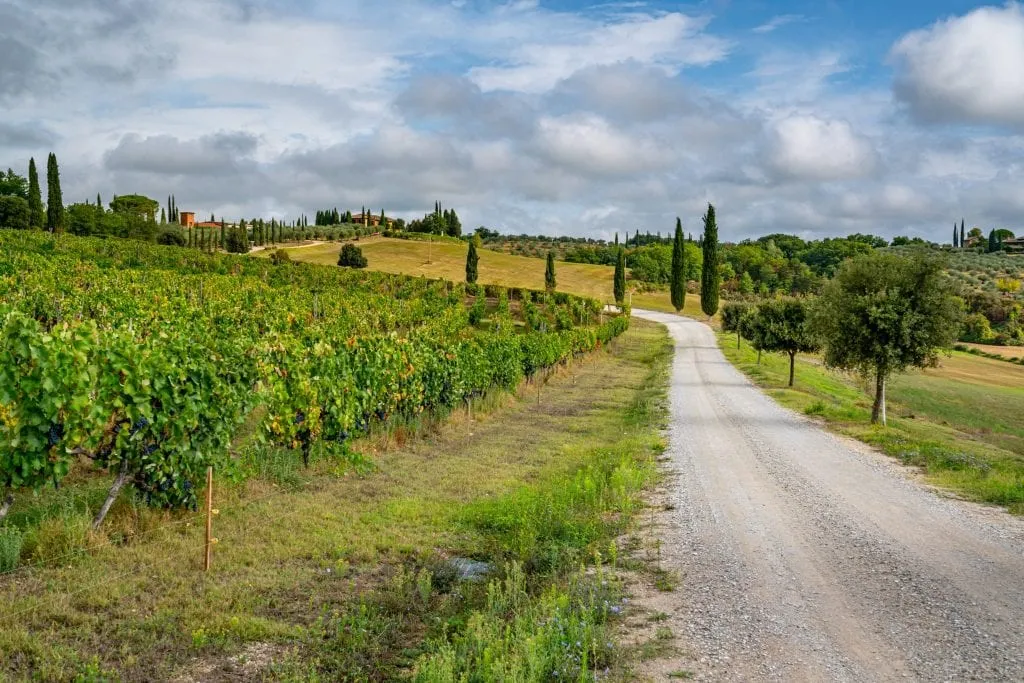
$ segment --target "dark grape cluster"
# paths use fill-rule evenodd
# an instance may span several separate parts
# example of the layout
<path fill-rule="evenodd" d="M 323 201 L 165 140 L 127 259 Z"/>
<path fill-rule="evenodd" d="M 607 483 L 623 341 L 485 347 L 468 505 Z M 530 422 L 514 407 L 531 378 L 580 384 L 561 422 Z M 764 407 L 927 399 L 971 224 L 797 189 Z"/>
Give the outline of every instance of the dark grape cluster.
<path fill-rule="evenodd" d="M 130 432 L 130 436 L 134 437 L 138 432 L 145 428 L 149 426 L 150 422 L 147 418 L 143 417 L 133 424 Z"/>
<path fill-rule="evenodd" d="M 49 428 L 47 435 L 49 447 L 58 445 L 63 438 L 65 433 L 65 429 L 63 423 L 52 423 Z"/>

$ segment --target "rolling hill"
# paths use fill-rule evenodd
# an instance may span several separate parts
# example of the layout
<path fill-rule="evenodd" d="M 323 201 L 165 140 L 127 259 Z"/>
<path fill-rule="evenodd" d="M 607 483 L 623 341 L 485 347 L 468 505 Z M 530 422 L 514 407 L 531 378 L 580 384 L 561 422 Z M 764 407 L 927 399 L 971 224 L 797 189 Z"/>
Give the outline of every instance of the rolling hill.
<path fill-rule="evenodd" d="M 434 243 L 413 240 L 373 237 L 359 240 L 358 245 L 368 259 L 368 269 L 392 273 L 461 281 L 465 279 L 466 244 L 447 241 Z M 544 289 L 545 260 L 480 249 L 479 283 L 534 289 Z M 609 266 L 557 262 L 556 271 L 559 290 L 578 295 L 592 297 L 607 303 L 613 302 L 613 268 Z M 292 260 L 335 266 L 341 247 L 340 242 L 286 248 Z M 635 307 L 666 311 L 671 310 L 667 292 L 634 294 L 632 302 Z M 698 294 L 688 294 L 684 314 L 702 317 Z"/>

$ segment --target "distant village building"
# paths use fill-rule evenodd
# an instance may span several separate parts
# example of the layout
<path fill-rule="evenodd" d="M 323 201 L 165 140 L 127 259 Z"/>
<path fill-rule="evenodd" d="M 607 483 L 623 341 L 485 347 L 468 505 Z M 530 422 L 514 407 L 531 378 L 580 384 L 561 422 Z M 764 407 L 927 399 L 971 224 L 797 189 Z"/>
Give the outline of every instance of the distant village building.
<path fill-rule="evenodd" d="M 1024 254 L 1024 237 L 1018 237 L 1014 238 L 1009 238 L 1002 241 L 1003 250 L 1008 253 L 1017 253 Z"/>
<path fill-rule="evenodd" d="M 180 212 L 180 225 L 187 229 L 191 229 L 195 224 L 195 212 Z"/>
<path fill-rule="evenodd" d="M 226 224 L 219 222 L 204 221 L 206 222 L 193 223 L 195 227 L 210 229 L 219 229 Z"/>
<path fill-rule="evenodd" d="M 380 227 L 380 215 L 375 215 L 370 213 L 364 214 L 361 213 L 352 215 L 352 223 L 358 225 L 363 225 L 369 227 Z M 394 222 L 392 218 L 384 216 L 387 224 L 385 227 L 389 228 L 393 226 Z"/>

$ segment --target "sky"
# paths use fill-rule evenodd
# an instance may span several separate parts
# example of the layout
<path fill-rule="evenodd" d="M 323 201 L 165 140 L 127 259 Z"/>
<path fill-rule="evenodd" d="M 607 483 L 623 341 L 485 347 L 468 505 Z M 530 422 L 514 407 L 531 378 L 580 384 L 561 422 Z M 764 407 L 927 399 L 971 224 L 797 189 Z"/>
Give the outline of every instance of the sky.
<path fill-rule="evenodd" d="M 1024 5 L 938 0 L 708 0 L 704 2 L 581 2 L 574 0 L 7 0 L 0 6 L 0 164 L 25 173 L 30 155 L 43 165 L 50 150 L 59 156 L 65 202 L 139 192 L 161 200 L 174 193 L 179 209 L 232 218 L 312 215 L 318 208 L 371 209 L 413 219 L 432 209 L 436 200 L 457 210 L 465 228 L 606 238 L 629 231 L 670 232 L 678 215 L 695 235 L 708 202 L 715 204 L 722 240 L 737 241 L 777 231 L 815 238 L 857 232 L 948 241 L 952 222 L 1024 232 Z"/>

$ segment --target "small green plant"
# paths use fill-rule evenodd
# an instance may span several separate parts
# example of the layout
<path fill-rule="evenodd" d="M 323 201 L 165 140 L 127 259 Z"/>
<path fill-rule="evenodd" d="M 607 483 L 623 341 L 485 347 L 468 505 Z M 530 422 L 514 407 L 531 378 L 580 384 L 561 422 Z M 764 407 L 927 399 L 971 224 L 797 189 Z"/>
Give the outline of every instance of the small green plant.
<path fill-rule="evenodd" d="M 17 529 L 6 527 L 0 529 L 0 574 L 9 572 L 16 568 L 19 561 L 22 544 L 22 535 Z"/>
<path fill-rule="evenodd" d="M 425 568 L 421 568 L 416 576 L 416 589 L 421 602 L 425 607 L 429 604 L 432 593 L 432 575 L 430 571 Z"/>

